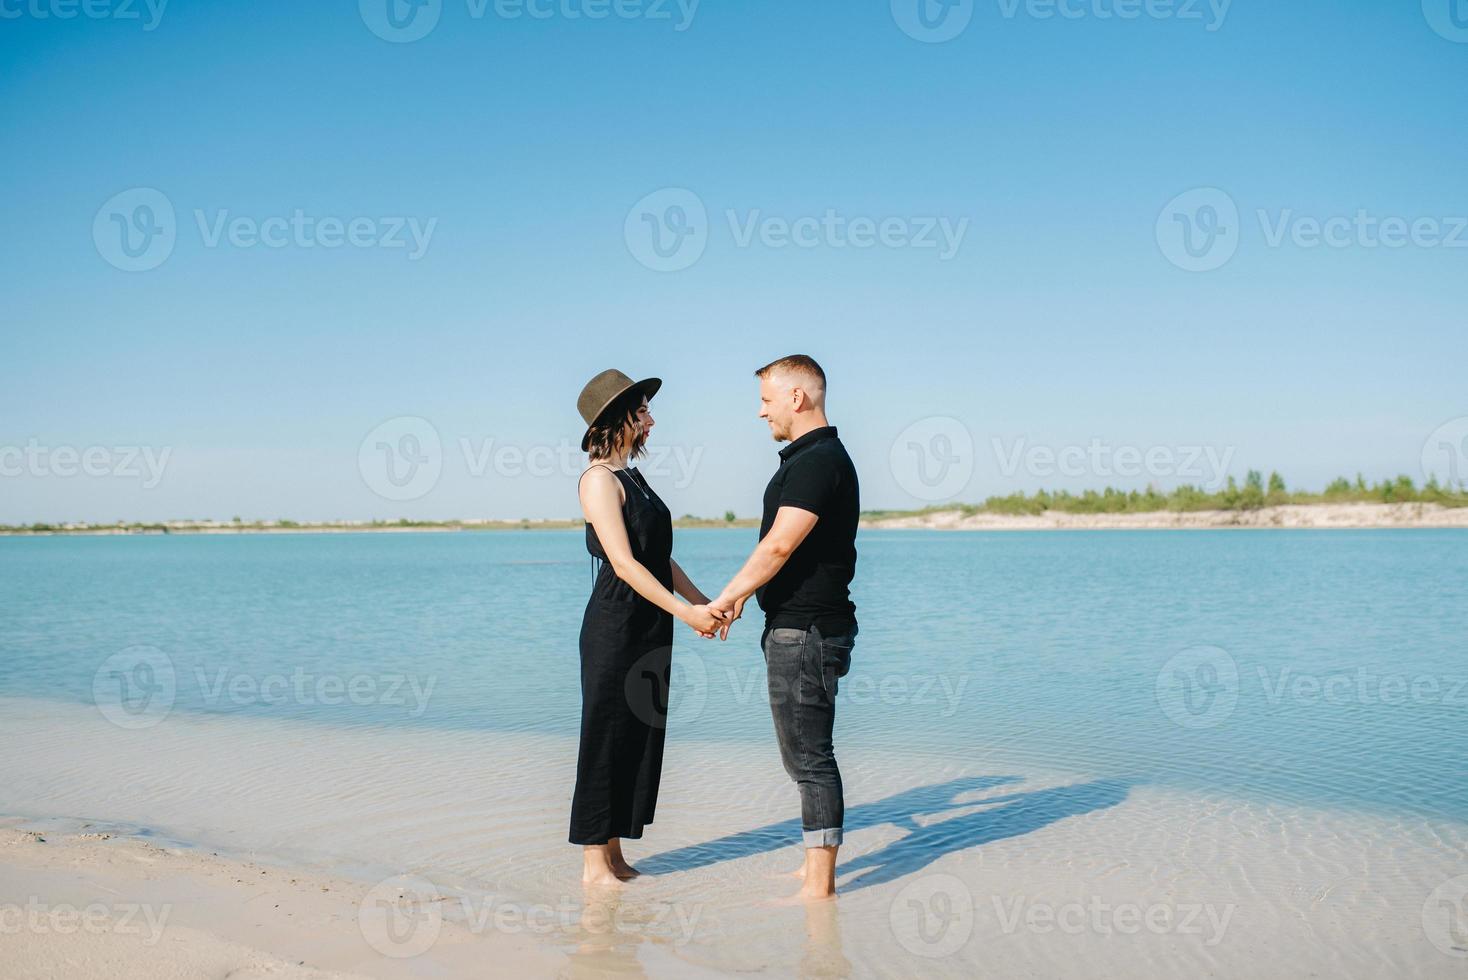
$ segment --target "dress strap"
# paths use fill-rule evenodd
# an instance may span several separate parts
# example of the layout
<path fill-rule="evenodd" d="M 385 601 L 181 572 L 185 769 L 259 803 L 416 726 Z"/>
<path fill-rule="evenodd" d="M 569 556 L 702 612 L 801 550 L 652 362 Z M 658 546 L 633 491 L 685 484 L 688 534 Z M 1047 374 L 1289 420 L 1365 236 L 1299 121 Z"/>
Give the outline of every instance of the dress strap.
<path fill-rule="evenodd" d="M 623 501 L 625 506 L 626 494 L 626 490 L 622 478 L 626 471 L 622 470 L 618 470 L 604 463 L 597 462 L 591 464 L 586 468 L 578 479 L 578 493 L 581 482 L 587 473 L 593 468 L 600 467 L 606 469 L 617 477 L 621 490 Z"/>

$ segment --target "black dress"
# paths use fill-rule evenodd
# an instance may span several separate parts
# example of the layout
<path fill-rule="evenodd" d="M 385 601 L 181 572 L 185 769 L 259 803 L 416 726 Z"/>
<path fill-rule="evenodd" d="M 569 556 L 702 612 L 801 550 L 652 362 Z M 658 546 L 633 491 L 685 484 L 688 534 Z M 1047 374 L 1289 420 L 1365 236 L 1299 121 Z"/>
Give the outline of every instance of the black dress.
<path fill-rule="evenodd" d="M 666 726 L 674 618 L 642 597 L 614 573 L 592 525 L 586 525 L 586 549 L 601 562 L 584 616 L 580 638 L 582 713 L 576 784 L 573 798 L 569 839 L 572 844 L 603 844 L 611 838 L 641 838 L 644 825 L 652 823 L 660 780 Z M 638 472 L 613 470 L 624 491 L 623 515 L 633 556 L 670 590 L 673 586 L 671 567 L 672 533 L 671 513 Z"/>

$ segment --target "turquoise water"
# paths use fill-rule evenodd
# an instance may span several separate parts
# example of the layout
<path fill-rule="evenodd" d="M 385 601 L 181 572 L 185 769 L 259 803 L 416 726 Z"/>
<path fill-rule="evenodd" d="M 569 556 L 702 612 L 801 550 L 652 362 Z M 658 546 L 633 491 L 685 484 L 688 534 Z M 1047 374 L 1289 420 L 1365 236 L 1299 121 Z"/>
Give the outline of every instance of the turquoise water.
<path fill-rule="evenodd" d="M 1251 798 L 1468 819 L 1468 531 L 1259 531 L 960 533 L 864 531 L 855 593 L 862 625 L 851 674 L 843 680 L 837 743 L 1086 772 L 1138 783 L 1221 790 Z M 576 631 L 593 572 L 579 532 L 530 532 L 0 539 L 0 694 L 93 703 L 98 671 L 116 655 L 141 646 L 173 667 L 171 711 L 294 718 L 328 726 L 575 732 L 579 719 Z M 753 606 L 727 644 L 703 641 L 681 628 L 675 651 L 670 739 L 745 742 L 772 738 Z M 748 530 L 679 531 L 675 555 L 698 583 L 712 592 L 735 570 L 755 538 Z"/>

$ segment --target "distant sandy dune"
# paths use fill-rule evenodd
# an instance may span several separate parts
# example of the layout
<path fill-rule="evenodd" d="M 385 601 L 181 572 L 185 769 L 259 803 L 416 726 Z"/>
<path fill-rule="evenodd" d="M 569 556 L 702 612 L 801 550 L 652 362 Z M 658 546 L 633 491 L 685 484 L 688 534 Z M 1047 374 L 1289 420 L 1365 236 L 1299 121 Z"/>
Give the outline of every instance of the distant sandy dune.
<path fill-rule="evenodd" d="M 1412 503 L 1392 504 L 1351 503 L 1347 504 L 1293 504 L 1248 511 L 1211 510 L 1188 512 L 1163 511 L 1127 514 L 1081 514 L 1049 510 L 1037 516 L 1017 516 L 989 513 L 966 515 L 961 510 L 941 511 L 864 521 L 863 527 L 895 529 L 972 530 L 1116 529 L 1291 528 L 1390 528 L 1401 527 L 1434 528 L 1468 527 L 1468 508 L 1445 508 L 1437 504 Z"/>

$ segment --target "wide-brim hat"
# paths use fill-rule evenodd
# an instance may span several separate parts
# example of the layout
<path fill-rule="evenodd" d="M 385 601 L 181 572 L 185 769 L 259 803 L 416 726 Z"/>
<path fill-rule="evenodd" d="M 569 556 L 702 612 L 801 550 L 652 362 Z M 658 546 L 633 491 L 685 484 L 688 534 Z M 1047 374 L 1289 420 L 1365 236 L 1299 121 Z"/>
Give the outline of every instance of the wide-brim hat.
<path fill-rule="evenodd" d="M 635 389 L 650 400 L 661 387 L 662 381 L 658 378 L 648 378 L 641 381 L 635 381 L 624 373 L 615 369 L 608 369 L 598 374 L 585 385 L 577 399 L 577 408 L 588 427 L 581 440 L 581 451 L 587 451 L 591 429 L 613 403 L 626 393 Z"/>

